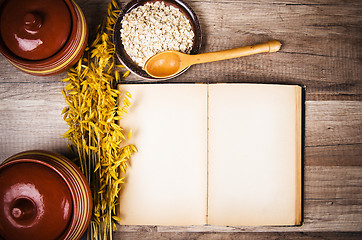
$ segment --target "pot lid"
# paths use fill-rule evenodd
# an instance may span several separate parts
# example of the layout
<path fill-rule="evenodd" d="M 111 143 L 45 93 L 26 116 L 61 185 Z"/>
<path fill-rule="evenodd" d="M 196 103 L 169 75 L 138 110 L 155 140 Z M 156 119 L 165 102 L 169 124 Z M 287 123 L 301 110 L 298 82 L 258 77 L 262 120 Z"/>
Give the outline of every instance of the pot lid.
<path fill-rule="evenodd" d="M 60 236 L 65 232 L 71 221 L 73 208 L 72 196 L 67 184 L 57 172 L 47 165 L 25 159 L 21 159 L 14 162 L 10 162 L 4 165 L 0 168 L 0 235 L 6 239 L 16 240 L 25 239 L 31 240 L 40 239 L 60 239 Z"/>
<path fill-rule="evenodd" d="M 71 26 L 72 22 L 70 12 L 64 0 L 8 0 L 3 3 L 1 14 L 1 36 L 2 40 L 9 50 L 15 55 L 21 58 L 29 60 L 43 60 L 57 53 L 65 44 L 71 32 Z"/>

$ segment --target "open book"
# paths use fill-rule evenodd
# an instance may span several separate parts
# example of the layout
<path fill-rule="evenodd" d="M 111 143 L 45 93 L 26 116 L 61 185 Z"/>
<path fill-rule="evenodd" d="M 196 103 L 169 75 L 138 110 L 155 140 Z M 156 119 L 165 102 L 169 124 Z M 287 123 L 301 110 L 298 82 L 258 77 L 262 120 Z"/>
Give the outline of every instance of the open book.
<path fill-rule="evenodd" d="M 122 92 L 130 91 L 133 105 L 128 114 L 120 123 L 122 127 L 133 130 L 132 142 L 140 151 L 134 155 L 126 176 L 126 183 L 120 195 L 120 204 L 119 215 L 122 219 L 121 225 L 217 225 L 240 226 L 281 225 L 301 225 L 301 212 L 302 126 L 302 87 L 293 85 L 248 84 L 123 84 L 118 86 Z"/>

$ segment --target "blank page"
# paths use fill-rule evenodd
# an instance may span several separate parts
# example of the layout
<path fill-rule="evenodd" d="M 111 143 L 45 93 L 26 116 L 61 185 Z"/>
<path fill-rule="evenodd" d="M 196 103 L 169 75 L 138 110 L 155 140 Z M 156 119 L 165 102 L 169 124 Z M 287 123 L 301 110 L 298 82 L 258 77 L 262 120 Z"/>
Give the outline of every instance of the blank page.
<path fill-rule="evenodd" d="M 132 96 L 132 107 L 124 119 L 120 121 L 120 125 L 128 130 L 132 128 L 133 132 L 130 143 L 135 144 L 139 151 L 132 156 L 131 165 L 126 174 L 126 182 L 120 195 L 120 203 L 119 216 L 123 219 L 119 224 L 126 225 L 198 225 L 205 224 L 207 197 L 207 89 L 205 85 L 186 84 L 135 84 L 129 85 L 125 84 L 118 87 L 122 92 L 129 91 Z"/>
<path fill-rule="evenodd" d="M 209 86 L 209 130 L 208 217 L 208 223 L 214 225 L 255 226 L 260 225 L 294 225 L 300 223 L 300 204 L 301 128 L 301 107 L 300 103 L 301 91 L 299 86 L 268 85 L 254 84 L 217 84 Z"/>

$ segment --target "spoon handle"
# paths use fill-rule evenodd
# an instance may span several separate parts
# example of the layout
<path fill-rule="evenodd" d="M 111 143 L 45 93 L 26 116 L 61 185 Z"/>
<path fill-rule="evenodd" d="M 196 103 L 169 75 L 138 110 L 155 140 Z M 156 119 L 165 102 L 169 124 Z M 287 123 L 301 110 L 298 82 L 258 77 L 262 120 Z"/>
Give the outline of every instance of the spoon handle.
<path fill-rule="evenodd" d="M 233 49 L 214 52 L 195 55 L 193 57 L 193 64 L 197 64 L 202 63 L 211 62 L 229 59 L 241 57 L 266 52 L 266 53 L 275 52 L 279 50 L 281 46 L 280 42 L 276 40 L 272 40 L 267 42 L 250 46 L 235 48 Z"/>

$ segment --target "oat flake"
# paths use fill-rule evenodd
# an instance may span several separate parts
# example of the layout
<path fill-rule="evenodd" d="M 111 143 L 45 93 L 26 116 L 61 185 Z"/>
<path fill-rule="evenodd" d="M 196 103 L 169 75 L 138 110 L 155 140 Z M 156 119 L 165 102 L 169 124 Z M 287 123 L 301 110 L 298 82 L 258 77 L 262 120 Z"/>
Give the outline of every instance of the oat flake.
<path fill-rule="evenodd" d="M 134 9 L 129 13 L 125 15 L 122 21 L 121 36 L 122 43 L 126 52 L 140 67 L 144 67 L 145 62 L 151 57 L 156 54 L 163 51 L 172 50 L 180 51 L 186 53 L 190 53 L 193 44 L 194 34 L 190 23 L 186 17 L 182 13 L 179 9 L 172 6 L 167 6 L 162 2 L 157 2 L 153 3 L 147 3 Z"/>

